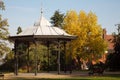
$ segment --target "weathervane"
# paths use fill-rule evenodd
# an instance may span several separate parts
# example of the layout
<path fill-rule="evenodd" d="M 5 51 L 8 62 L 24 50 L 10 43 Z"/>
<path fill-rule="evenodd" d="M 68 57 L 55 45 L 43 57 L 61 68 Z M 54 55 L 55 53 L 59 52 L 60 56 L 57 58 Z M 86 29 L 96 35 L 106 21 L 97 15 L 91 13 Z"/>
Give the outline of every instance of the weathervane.
<path fill-rule="evenodd" d="M 43 7 L 42 9 L 43 6 L 41 1 L 41 17 L 43 13 Z"/>
<path fill-rule="evenodd" d="M 34 24 L 34 26 L 40 26 L 41 22 L 40 24 L 43 13 L 43 9 L 42 5 L 43 6 L 41 1 L 41 8 L 40 13 L 41 17 L 40 15 L 40 21 L 36 21 Z"/>

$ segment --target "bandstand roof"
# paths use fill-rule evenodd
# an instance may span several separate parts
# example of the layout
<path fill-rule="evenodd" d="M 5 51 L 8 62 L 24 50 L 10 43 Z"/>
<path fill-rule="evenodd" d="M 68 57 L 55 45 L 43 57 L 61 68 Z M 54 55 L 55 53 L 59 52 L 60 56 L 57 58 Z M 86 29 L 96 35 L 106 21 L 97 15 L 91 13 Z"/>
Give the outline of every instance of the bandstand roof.
<path fill-rule="evenodd" d="M 47 39 L 45 40 L 52 39 L 56 39 L 69 40 L 74 39 L 77 37 L 72 35 L 71 35 L 67 33 L 62 29 L 57 27 L 52 26 L 52 24 L 46 19 L 41 15 L 40 19 L 36 22 L 35 23 L 34 25 L 29 27 L 24 30 L 19 34 L 14 36 L 10 36 L 10 39 L 14 40 L 18 39 L 25 40 L 30 40 L 35 39 L 42 40 Z"/>

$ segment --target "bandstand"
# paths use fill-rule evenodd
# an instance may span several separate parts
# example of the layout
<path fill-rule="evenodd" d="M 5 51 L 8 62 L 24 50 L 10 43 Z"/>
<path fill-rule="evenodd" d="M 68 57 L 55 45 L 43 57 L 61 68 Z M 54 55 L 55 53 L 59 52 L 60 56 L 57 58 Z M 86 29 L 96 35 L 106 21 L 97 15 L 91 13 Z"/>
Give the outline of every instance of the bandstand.
<path fill-rule="evenodd" d="M 50 51 L 49 44 L 55 41 L 56 42 L 58 43 L 58 58 L 57 60 L 58 64 L 57 69 L 58 67 L 58 74 L 60 74 L 60 53 L 61 49 L 60 51 L 60 45 L 62 41 L 64 45 L 64 55 L 66 52 L 66 43 L 68 42 L 72 42 L 70 41 L 76 39 L 76 36 L 71 35 L 67 33 L 62 29 L 57 27 L 52 26 L 52 25 L 48 20 L 43 17 L 42 12 L 40 18 L 33 26 L 31 26 L 29 27 L 24 30 L 19 34 L 14 36 L 9 36 L 10 40 L 12 40 L 14 43 L 14 56 L 15 60 L 14 58 L 15 62 L 15 75 L 18 75 L 18 64 L 19 66 L 18 59 L 18 54 L 17 50 L 18 44 L 22 43 L 23 42 L 27 44 L 29 49 L 29 44 L 30 46 L 32 42 L 35 46 L 35 52 L 34 50 L 35 59 L 34 57 L 35 61 L 35 75 L 37 75 L 37 55 L 36 51 L 38 43 L 37 45 L 38 40 L 39 41 L 44 42 L 46 42 L 47 49 L 48 59 L 48 68 L 49 66 L 49 57 Z M 29 50 L 28 53 L 29 55 Z M 71 69 L 70 70 L 71 72 Z"/>

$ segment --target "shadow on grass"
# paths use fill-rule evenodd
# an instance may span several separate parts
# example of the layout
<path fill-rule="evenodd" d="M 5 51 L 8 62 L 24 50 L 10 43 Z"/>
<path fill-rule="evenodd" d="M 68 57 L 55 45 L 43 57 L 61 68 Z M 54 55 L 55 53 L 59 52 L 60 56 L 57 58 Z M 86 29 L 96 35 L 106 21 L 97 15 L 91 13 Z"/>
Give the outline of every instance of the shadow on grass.
<path fill-rule="evenodd" d="M 77 79 L 73 78 L 75 79 L 70 78 L 66 79 L 58 79 L 60 78 L 52 79 L 46 78 L 36 79 L 38 78 L 32 79 L 28 79 L 22 78 L 18 78 L 16 79 L 11 79 L 14 80 L 94 80 L 92 79 Z"/>
<path fill-rule="evenodd" d="M 12 79 L 13 80 L 120 80 L 120 75 L 114 75 L 116 76 L 112 75 L 108 75 L 110 76 L 95 76 L 85 77 L 81 77 L 67 78 L 57 78 L 53 79 L 47 78 L 34 78 L 30 79 L 26 78 L 28 79 L 24 78 L 20 78 Z"/>
<path fill-rule="evenodd" d="M 120 74 L 106 74 L 108 75 L 104 75 L 104 77 L 107 77 L 118 78 L 120 79 Z"/>

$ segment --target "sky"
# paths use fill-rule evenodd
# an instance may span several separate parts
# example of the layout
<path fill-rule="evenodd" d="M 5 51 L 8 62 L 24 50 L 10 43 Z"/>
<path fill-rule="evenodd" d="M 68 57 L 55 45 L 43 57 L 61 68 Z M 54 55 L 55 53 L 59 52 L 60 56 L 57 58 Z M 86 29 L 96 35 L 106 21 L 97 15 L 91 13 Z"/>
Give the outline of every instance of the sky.
<path fill-rule="evenodd" d="M 44 17 L 50 21 L 51 16 L 53 16 L 54 12 L 57 10 L 61 11 L 60 12 L 65 14 L 66 12 L 70 10 L 74 10 L 78 12 L 78 13 L 82 10 L 83 10 L 88 13 L 88 12 L 93 11 L 91 12 L 95 13 L 98 18 L 98 24 L 100 24 L 102 28 L 106 28 L 108 34 L 112 34 L 113 32 L 117 32 L 117 26 L 114 25 L 120 23 L 120 0 L 3 0 L 5 5 L 6 9 L 5 11 L 0 11 L 0 15 L 1 13 L 3 18 L 7 18 L 8 20 L 9 25 L 9 29 L 10 35 L 15 35 L 17 31 L 17 28 L 20 26 L 23 30 L 28 27 L 33 26 L 35 22 L 36 21 L 40 18 L 41 6 L 43 9 L 43 13 Z"/>

